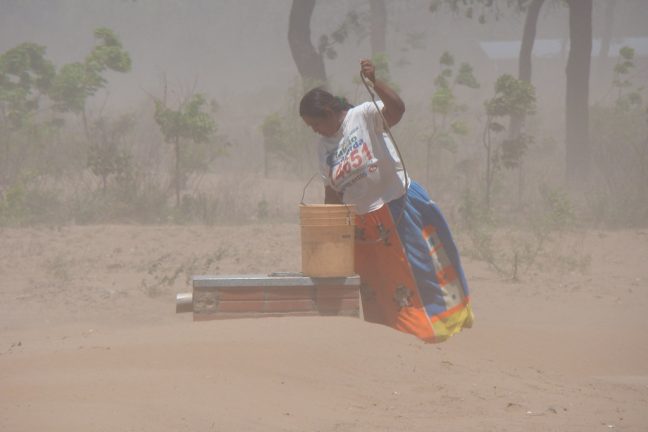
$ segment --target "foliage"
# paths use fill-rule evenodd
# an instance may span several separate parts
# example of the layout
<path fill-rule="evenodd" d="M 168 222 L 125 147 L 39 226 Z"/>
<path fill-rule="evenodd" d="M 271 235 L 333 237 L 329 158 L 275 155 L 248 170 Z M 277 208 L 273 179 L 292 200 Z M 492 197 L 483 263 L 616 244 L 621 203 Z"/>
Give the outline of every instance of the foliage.
<path fill-rule="evenodd" d="M 519 80 L 508 74 L 504 74 L 499 77 L 495 84 L 495 93 L 494 97 L 485 103 L 486 111 L 489 116 L 493 118 L 509 116 L 516 114 L 533 114 L 535 110 L 535 91 L 533 86 L 529 83 Z"/>
<path fill-rule="evenodd" d="M 625 46 L 619 50 L 619 57 L 617 62 L 614 67 L 614 77 L 612 85 L 617 91 L 617 97 L 615 102 L 617 109 L 624 111 L 629 111 L 641 107 L 643 103 L 642 96 L 643 86 L 637 87 L 628 77 L 636 67 L 634 62 L 635 52 L 633 48 Z"/>
<path fill-rule="evenodd" d="M 449 52 L 444 52 L 439 61 L 442 68 L 440 72 L 434 80 L 435 88 L 431 101 L 431 109 L 432 113 L 438 115 L 433 117 L 435 131 L 440 127 L 447 125 L 449 119 L 455 118 L 462 113 L 466 111 L 466 106 L 458 102 L 455 93 L 455 87 L 460 86 L 472 89 L 479 89 L 479 84 L 474 76 L 472 67 L 467 63 L 462 63 L 455 75 L 454 64 L 454 58 Z M 463 131 L 463 127 L 456 130 Z"/>
<path fill-rule="evenodd" d="M 309 153 L 308 143 L 314 139 L 311 133 L 305 126 L 302 120 L 298 115 L 302 89 L 297 83 L 287 90 L 284 101 L 278 110 L 267 115 L 259 127 L 263 138 L 264 154 L 264 176 L 269 177 L 273 171 L 295 175 L 302 177 L 311 170 L 314 156 Z"/>
<path fill-rule="evenodd" d="M 191 96 L 185 101 L 181 103 L 177 109 L 167 108 L 165 100 L 155 99 L 155 109 L 154 118 L 160 129 L 166 142 L 174 146 L 175 161 L 174 176 L 174 184 L 176 196 L 176 207 L 180 207 L 180 192 L 184 185 L 186 176 L 194 172 L 206 169 L 210 162 L 222 154 L 222 150 L 215 141 L 217 127 L 211 113 L 205 111 L 207 103 L 206 97 L 199 93 Z M 186 146 L 187 142 L 192 142 L 196 148 Z"/>
<path fill-rule="evenodd" d="M 191 96 L 188 100 L 180 104 L 177 110 L 169 109 L 163 100 L 155 100 L 155 113 L 154 117 L 167 143 L 174 143 L 178 140 L 189 140 L 195 143 L 201 143 L 209 141 L 213 136 L 216 130 L 216 125 L 210 114 L 204 111 L 206 103 L 206 99 L 204 95 L 200 94 L 196 94 Z"/>
<path fill-rule="evenodd" d="M 445 7 L 455 14 L 460 14 L 469 19 L 476 19 L 481 24 L 485 24 L 489 19 L 498 21 L 504 14 L 504 9 L 513 9 L 514 12 L 521 13 L 525 11 L 531 0 L 432 0 L 429 6 L 430 12 L 435 13 Z"/>
<path fill-rule="evenodd" d="M 0 195 L 0 225 L 19 226 L 46 223 L 63 223 L 67 218 L 63 205 L 56 190 L 49 188 L 42 184 L 41 180 L 36 174 L 24 174 Z"/>
<path fill-rule="evenodd" d="M 31 149 L 41 132 L 39 124 L 36 119 L 42 96 L 48 92 L 55 73 L 55 69 L 52 63 L 45 58 L 46 47 L 30 43 L 24 43 L 7 51 L 0 56 L 0 149 L 0 187 L 3 183 L 11 185 L 20 174 L 18 160 Z"/>
<path fill-rule="evenodd" d="M 439 59 L 440 71 L 434 80 L 435 87 L 430 102 L 430 109 L 432 113 L 432 129 L 426 139 L 426 182 L 430 184 L 432 171 L 444 176 L 443 169 L 445 164 L 441 154 L 436 150 L 442 150 L 453 154 L 457 152 L 458 140 L 468 136 L 470 132 L 469 122 L 471 118 L 467 113 L 467 105 L 461 102 L 458 93 L 460 87 L 472 90 L 479 88 L 479 84 L 473 73 L 473 67 L 467 63 L 461 63 L 457 69 L 455 65 L 455 58 L 446 50 Z M 434 150 L 435 157 L 431 158 Z"/>
<path fill-rule="evenodd" d="M 14 48 L 9 50 L 0 56 L 0 128 L 6 131 L 19 129 L 23 125 L 29 115 L 33 115 L 39 107 L 39 98 L 49 90 L 55 71 L 53 64 L 45 58 L 45 47 L 31 43 L 24 43 Z"/>
<path fill-rule="evenodd" d="M 635 66 L 634 59 L 635 53 L 632 48 L 622 47 L 613 70 L 612 88 L 616 90 L 614 99 L 596 104 L 590 108 L 590 131 L 592 155 L 592 164 L 597 173 L 590 181 L 590 192 L 585 195 L 591 219 L 595 223 L 614 227 L 623 226 L 644 226 L 648 220 L 648 110 L 643 104 L 643 87 L 636 84 L 632 79 Z"/>
<path fill-rule="evenodd" d="M 49 95 L 55 103 L 54 108 L 62 112 L 72 112 L 79 115 L 84 112 L 87 99 L 92 96 L 100 89 L 105 87 L 107 81 L 103 74 L 108 70 L 124 73 L 131 70 L 131 60 L 129 55 L 122 47 L 120 40 L 109 28 L 99 28 L 93 33 L 98 42 L 83 62 L 70 63 L 63 66 L 55 76 Z"/>
<path fill-rule="evenodd" d="M 323 55 L 330 60 L 334 60 L 338 56 L 335 46 L 344 43 L 349 36 L 349 32 L 354 32 L 360 36 L 364 35 L 364 26 L 361 21 L 359 14 L 353 10 L 348 12 L 344 19 L 332 33 L 328 34 L 324 34 L 320 36 L 318 43 L 317 51 L 319 55 Z"/>
<path fill-rule="evenodd" d="M 33 168 L 42 174 L 53 172 L 56 168 L 57 153 L 65 153 L 60 149 L 54 148 L 53 143 L 61 145 L 60 136 L 63 120 L 40 107 L 40 102 L 47 97 L 55 109 L 62 112 L 68 111 L 83 115 L 87 143 L 91 145 L 89 167 L 104 179 L 104 185 L 110 170 L 106 165 L 115 163 L 106 161 L 105 145 L 90 142 L 90 132 L 86 122 L 85 109 L 86 99 L 108 83 L 102 74 L 108 69 L 121 72 L 130 70 L 130 58 L 113 32 L 105 28 L 99 28 L 94 32 L 98 43 L 82 63 L 65 64 L 57 73 L 55 66 L 45 58 L 46 47 L 30 43 L 21 44 L 0 56 L 0 140 L 4 145 L 3 159 L 0 159 L 3 175 L 0 183 L 17 186 L 16 182 L 21 174 Z"/>
<path fill-rule="evenodd" d="M 127 135 L 132 131 L 135 125 L 135 118 L 131 115 L 124 115 L 114 121 L 104 118 L 100 118 L 94 125 L 93 130 L 96 135 L 94 142 L 89 149 L 88 160 L 88 166 L 93 174 L 101 178 L 102 182 L 102 190 L 106 192 L 109 177 L 114 177 L 122 181 L 127 177 L 132 174 L 132 157 L 128 149 L 124 148 Z"/>
<path fill-rule="evenodd" d="M 81 224 L 106 223 L 111 222 L 134 223 L 163 223 L 169 220 L 170 210 L 167 205 L 167 188 L 162 186 L 160 180 L 156 176 L 133 165 L 128 176 L 120 177 L 105 190 L 100 190 L 85 188 L 81 182 L 75 184 L 75 193 L 67 199 L 69 217 L 74 223 Z"/>
<path fill-rule="evenodd" d="M 556 236 L 574 228 L 576 221 L 575 210 L 567 192 L 542 183 L 538 189 L 540 197 L 517 224 L 511 219 L 504 224 L 496 219 L 492 211 L 469 190 L 464 193 L 459 211 L 461 230 L 467 234 L 471 245 L 463 251 L 486 263 L 501 275 L 517 281 L 526 273 L 535 268 L 542 269 L 546 264 L 558 271 L 586 270 L 590 262 L 590 257 L 579 253 L 578 247 L 565 239 L 563 235 Z M 558 247 L 550 241 L 559 239 L 562 246 Z"/>
<path fill-rule="evenodd" d="M 489 264 L 493 269 L 502 274 L 505 272 L 501 265 L 497 250 L 494 243 L 494 231 L 496 227 L 491 211 L 483 205 L 483 204 L 470 190 L 466 190 L 463 194 L 459 212 L 461 224 L 461 228 L 467 232 L 473 248 L 472 254 L 478 259 L 482 260 Z"/>
<path fill-rule="evenodd" d="M 542 230 L 549 231 L 555 231 L 573 226 L 576 221 L 576 215 L 574 206 L 567 192 L 560 189 L 553 188 L 546 184 L 541 184 L 539 188 L 541 200 L 542 211 L 534 212 L 534 225 L 539 226 Z"/>
<path fill-rule="evenodd" d="M 494 85 L 495 95 L 484 103 L 487 119 L 482 141 L 485 149 L 486 164 L 485 199 L 487 207 L 490 207 L 492 187 L 495 173 L 503 167 L 510 169 L 519 166 L 526 152 L 528 145 L 533 142 L 532 137 L 522 133 L 512 138 L 495 140 L 507 129 L 501 122 L 502 118 L 517 115 L 527 115 L 535 113 L 535 89 L 530 83 L 517 79 L 510 75 L 504 74 L 499 77 Z"/>
<path fill-rule="evenodd" d="M 480 87 L 480 85 L 476 79 L 474 75 L 473 69 L 471 65 L 467 63 L 461 63 L 456 79 L 456 84 L 467 87 L 472 89 L 476 89 Z"/>

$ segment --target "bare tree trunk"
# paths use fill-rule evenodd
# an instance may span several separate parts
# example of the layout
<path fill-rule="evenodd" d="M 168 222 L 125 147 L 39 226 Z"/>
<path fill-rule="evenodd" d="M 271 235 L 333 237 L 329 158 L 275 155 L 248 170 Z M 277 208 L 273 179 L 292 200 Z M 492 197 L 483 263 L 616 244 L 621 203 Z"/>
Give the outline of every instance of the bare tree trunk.
<path fill-rule="evenodd" d="M 88 147 L 90 144 L 90 138 L 91 140 L 89 126 L 87 117 L 85 107 L 84 107 L 81 113 L 82 115 L 82 122 L 84 130 L 84 133 L 87 141 L 86 144 Z"/>
<path fill-rule="evenodd" d="M 533 48 L 536 36 L 537 23 L 540 11 L 545 0 L 532 0 L 527 10 L 519 57 L 518 68 L 518 79 L 526 82 L 531 83 L 532 71 L 532 56 Z M 511 115 L 509 130 L 509 139 L 515 139 L 521 135 L 526 115 L 523 113 Z M 518 168 L 518 206 L 522 207 L 522 198 L 524 194 L 524 186 L 525 182 L 524 173 L 524 162 L 522 159 Z"/>
<path fill-rule="evenodd" d="M 527 11 L 519 57 L 518 68 L 518 79 L 526 82 L 531 83 L 532 69 L 532 53 L 536 35 L 537 23 L 540 10 L 545 0 L 532 0 Z M 509 138 L 515 138 L 520 134 L 525 118 L 524 114 L 520 114 L 511 116 L 509 132 Z"/>
<path fill-rule="evenodd" d="M 293 0 L 289 19 L 288 40 L 292 56 L 302 79 L 303 85 L 308 86 L 326 83 L 326 74 L 324 62 L 321 54 L 317 52 L 312 44 L 311 39 L 310 21 L 315 5 L 315 0 Z"/>
<path fill-rule="evenodd" d="M 573 191 L 580 190 L 587 182 L 589 175 L 590 156 L 589 135 L 589 86 L 591 62 L 592 36 L 592 0 L 568 0 L 569 10 L 570 50 L 566 70 L 566 178 L 568 187 Z"/>
<path fill-rule="evenodd" d="M 371 20 L 370 37 L 372 56 L 383 53 L 386 53 L 386 39 L 387 17 L 387 12 L 384 0 L 369 0 Z"/>

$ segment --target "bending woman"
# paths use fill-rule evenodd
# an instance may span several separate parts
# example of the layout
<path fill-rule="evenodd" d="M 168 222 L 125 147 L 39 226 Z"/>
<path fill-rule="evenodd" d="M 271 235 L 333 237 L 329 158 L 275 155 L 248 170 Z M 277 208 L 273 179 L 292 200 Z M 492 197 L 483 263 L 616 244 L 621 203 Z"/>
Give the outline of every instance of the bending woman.
<path fill-rule="evenodd" d="M 371 101 L 354 107 L 318 87 L 305 94 L 300 103 L 300 116 L 321 138 L 317 147 L 320 171 L 325 181 L 325 202 L 354 204 L 357 212 L 356 229 L 355 266 L 362 282 L 361 296 L 365 320 L 387 325 L 430 342 L 440 342 L 464 328 L 472 325 L 473 318 L 468 291 L 458 252 L 447 224 L 438 206 L 430 199 L 422 186 L 407 178 L 395 148 L 385 133 L 383 118 L 390 128 L 398 123 L 404 114 L 405 106 L 399 95 L 385 83 L 375 78 L 375 68 L 370 60 L 361 60 L 361 73 L 373 83 L 374 89 L 381 101 L 377 103 L 382 114 Z"/>

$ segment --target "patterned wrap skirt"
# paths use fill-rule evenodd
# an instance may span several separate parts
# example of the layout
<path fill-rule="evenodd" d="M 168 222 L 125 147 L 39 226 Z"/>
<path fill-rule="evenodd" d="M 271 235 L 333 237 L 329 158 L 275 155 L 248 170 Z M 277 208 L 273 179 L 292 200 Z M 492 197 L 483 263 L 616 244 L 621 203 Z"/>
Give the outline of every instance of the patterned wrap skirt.
<path fill-rule="evenodd" d="M 363 282 L 361 288 L 363 312 L 366 321 L 383 324 L 416 336 L 428 342 L 440 342 L 465 328 L 472 327 L 473 317 L 468 288 L 458 252 L 446 221 L 439 208 L 428 196 L 424 188 L 415 182 L 411 182 L 407 194 L 375 211 L 356 217 L 355 267 Z"/>

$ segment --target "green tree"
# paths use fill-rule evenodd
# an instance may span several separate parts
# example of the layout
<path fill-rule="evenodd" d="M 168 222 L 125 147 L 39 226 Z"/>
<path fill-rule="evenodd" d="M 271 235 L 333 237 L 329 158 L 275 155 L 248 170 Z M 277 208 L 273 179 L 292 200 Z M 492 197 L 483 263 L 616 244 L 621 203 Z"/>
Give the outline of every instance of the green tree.
<path fill-rule="evenodd" d="M 32 43 L 23 43 L 7 51 L 0 56 L 0 142 L 2 146 L 2 154 L 0 154 L 0 183 L 10 183 L 18 168 L 13 160 L 12 146 L 17 143 L 16 136 L 36 132 L 34 118 L 39 109 L 41 97 L 49 91 L 55 72 L 55 66 L 45 56 L 46 48 Z"/>
<path fill-rule="evenodd" d="M 436 158 L 431 157 L 433 150 L 447 151 L 453 154 L 457 151 L 457 138 L 468 135 L 469 129 L 465 114 L 467 110 L 466 105 L 460 102 L 457 94 L 457 87 L 464 87 L 470 89 L 476 89 L 480 87 L 474 75 L 472 66 L 467 63 L 462 63 L 457 70 L 454 58 L 450 53 L 444 52 L 438 61 L 442 69 L 434 81 L 435 89 L 431 99 L 432 123 L 432 131 L 426 142 L 426 180 L 429 186 L 433 160 L 440 160 L 440 156 Z M 439 163 L 435 168 L 440 169 L 443 164 Z"/>
<path fill-rule="evenodd" d="M 103 117 L 97 120 L 93 128 L 96 138 L 89 150 L 88 161 L 88 166 L 93 173 L 101 179 L 101 186 L 104 193 L 106 192 L 109 178 L 112 177 L 124 180 L 132 173 L 132 160 L 131 153 L 125 148 L 127 135 L 133 130 L 135 123 L 135 118 L 131 115 L 125 114 L 114 120 L 108 119 Z"/>
<path fill-rule="evenodd" d="M 491 209 L 491 196 L 494 177 L 497 171 L 502 168 L 515 168 L 520 164 L 532 137 L 525 134 L 520 134 L 513 138 L 504 138 L 496 139 L 506 128 L 499 120 L 516 115 L 529 115 L 534 113 L 536 100 L 534 87 L 530 83 L 517 79 L 510 75 L 504 74 L 497 79 L 494 87 L 495 95 L 484 103 L 487 117 L 482 139 L 485 150 L 486 162 L 485 199 L 487 210 Z"/>
<path fill-rule="evenodd" d="M 634 60 L 635 56 L 635 52 L 633 48 L 625 46 L 619 50 L 619 55 L 618 60 L 614 67 L 614 73 L 613 86 L 617 92 L 615 104 L 617 108 L 623 111 L 628 111 L 641 106 L 643 102 L 642 93 L 644 87 L 635 85 L 628 77 L 636 67 Z"/>
<path fill-rule="evenodd" d="M 81 116 L 86 137 L 90 143 L 90 132 L 86 109 L 86 103 L 89 97 L 95 95 L 97 91 L 106 86 L 107 80 L 104 76 L 105 72 L 109 70 L 123 73 L 131 71 L 131 62 L 130 55 L 123 48 L 119 39 L 112 30 L 104 27 L 95 30 L 94 35 L 97 42 L 95 46 L 83 62 L 70 63 L 61 67 L 54 79 L 49 94 L 54 103 L 54 108 L 62 112 L 70 112 Z"/>
<path fill-rule="evenodd" d="M 216 124 L 210 113 L 205 112 L 207 101 L 204 95 L 199 93 L 191 96 L 175 110 L 168 108 L 164 100 L 155 99 L 155 112 L 154 117 L 156 122 L 159 126 L 166 142 L 173 145 L 175 158 L 173 181 L 177 208 L 180 206 L 180 193 L 184 183 L 183 179 L 185 175 L 196 169 L 195 165 L 183 163 L 187 158 L 183 156 L 182 146 L 189 142 L 196 144 L 214 144 Z M 202 159 L 203 161 L 212 159 L 219 153 L 217 149 L 211 153 L 213 157 Z"/>
<path fill-rule="evenodd" d="M 634 62 L 634 50 L 628 47 L 622 47 L 619 51 L 619 56 L 612 70 L 612 88 L 614 92 L 614 99 L 592 105 L 590 112 L 591 120 L 590 127 L 592 163 L 596 168 L 597 175 L 591 178 L 587 196 L 594 221 L 601 222 L 615 226 L 642 226 L 648 219 L 648 112 L 643 102 L 644 87 L 632 81 L 633 73 L 636 66 Z"/>
<path fill-rule="evenodd" d="M 589 90 L 592 42 L 592 20 L 593 0 L 564 0 L 555 3 L 569 6 L 569 20 L 570 46 L 566 69 L 565 114 L 565 181 L 572 191 L 577 191 L 583 188 L 588 182 L 591 155 L 589 129 Z M 530 57 L 532 46 L 531 40 L 535 38 L 535 25 L 543 0 L 433 0 L 429 9 L 434 12 L 444 5 L 454 12 L 462 12 L 468 18 L 478 17 L 480 23 L 486 22 L 488 16 L 493 16 L 498 20 L 504 10 L 512 8 L 518 11 L 526 10 L 528 20 L 525 25 L 520 57 L 520 79 L 526 79 L 521 73 L 528 71 L 530 76 Z M 510 136 L 514 140 L 518 128 L 521 128 L 522 124 L 517 116 L 513 116 Z"/>
<path fill-rule="evenodd" d="M 303 144 L 312 140 L 311 132 L 306 128 L 301 118 L 297 114 L 301 97 L 301 87 L 300 83 L 296 83 L 287 91 L 285 100 L 277 111 L 266 116 L 260 126 L 263 138 L 264 152 L 264 173 L 267 177 L 272 171 L 274 166 L 279 166 L 281 172 L 285 172 L 303 176 L 312 166 L 312 156 L 309 152 L 310 146 Z"/>

